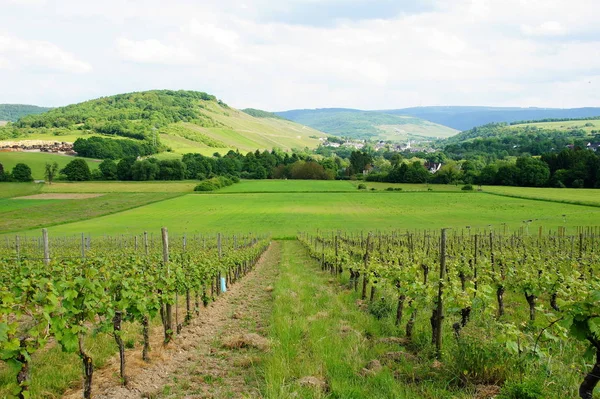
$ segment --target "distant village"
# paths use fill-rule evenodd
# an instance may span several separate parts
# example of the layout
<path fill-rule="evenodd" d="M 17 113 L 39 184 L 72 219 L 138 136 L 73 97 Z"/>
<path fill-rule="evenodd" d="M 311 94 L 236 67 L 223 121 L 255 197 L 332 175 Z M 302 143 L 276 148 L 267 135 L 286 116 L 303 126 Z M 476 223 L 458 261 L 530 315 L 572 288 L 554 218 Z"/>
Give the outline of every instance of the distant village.
<path fill-rule="evenodd" d="M 0 142 L 0 152 L 40 152 L 70 155 L 78 155 L 73 149 L 73 143 L 36 140 L 25 140 L 23 141 L 18 141 L 14 142 L 10 141 Z"/>
<path fill-rule="evenodd" d="M 381 151 L 385 150 L 397 152 L 407 152 L 416 153 L 420 152 L 427 153 L 432 153 L 436 151 L 433 148 L 424 146 L 423 145 L 432 142 L 430 141 L 419 142 L 417 145 L 409 140 L 406 144 L 391 143 L 384 141 L 379 141 L 374 144 L 373 147 L 376 151 Z M 338 148 L 350 148 L 360 150 L 364 148 L 367 144 L 367 140 L 353 139 L 344 139 L 341 143 L 337 141 L 331 141 L 327 138 L 320 138 L 321 144 L 323 147 Z"/>

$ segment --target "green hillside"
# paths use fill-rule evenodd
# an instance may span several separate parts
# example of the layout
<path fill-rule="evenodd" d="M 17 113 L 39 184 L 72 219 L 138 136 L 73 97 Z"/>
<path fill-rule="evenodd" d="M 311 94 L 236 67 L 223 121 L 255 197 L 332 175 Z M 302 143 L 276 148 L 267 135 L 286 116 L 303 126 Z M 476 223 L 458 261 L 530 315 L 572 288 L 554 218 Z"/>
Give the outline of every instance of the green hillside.
<path fill-rule="evenodd" d="M 532 122 L 514 125 L 509 125 L 505 123 L 495 123 L 477 127 L 460 133 L 441 142 L 447 155 L 460 158 L 475 155 L 493 155 L 503 158 L 507 156 L 541 155 L 545 153 L 559 151 L 570 146 L 585 148 L 589 143 L 600 143 L 600 120 L 587 120 L 572 120 L 557 122 Z"/>
<path fill-rule="evenodd" d="M 430 138 L 445 138 L 455 135 L 458 131 L 448 127 L 437 124 L 415 117 L 399 115 L 394 115 L 376 111 L 365 111 L 350 109 L 317 109 L 315 110 L 297 110 L 276 113 L 277 115 L 314 128 L 332 135 L 359 139 L 404 141 L 408 140 Z"/>
<path fill-rule="evenodd" d="M 124 138 L 156 145 L 160 151 L 169 150 L 175 153 L 198 152 L 202 153 L 225 152 L 231 149 L 246 151 L 279 148 L 286 150 L 294 148 L 315 147 L 319 144 L 318 137 L 326 137 L 323 133 L 277 117 L 255 117 L 230 107 L 215 97 L 204 92 L 186 91 L 154 90 L 150 91 L 115 95 L 54 109 L 39 115 L 29 115 L 21 118 L 13 124 L 0 129 L 0 139 L 24 140 L 32 138 L 61 141 L 69 141 L 80 136 L 99 135 Z"/>
<path fill-rule="evenodd" d="M 562 121 L 540 122 L 530 122 L 511 125 L 511 127 L 517 129 L 523 127 L 534 127 L 539 129 L 554 130 L 559 130 L 567 132 L 571 132 L 580 130 L 592 134 L 596 134 L 600 133 L 600 118 L 595 119 L 567 120 Z"/>
<path fill-rule="evenodd" d="M 16 122 L 18 119 L 27 115 L 35 114 L 39 114 L 47 111 L 51 108 L 44 107 L 40 107 L 32 105 L 14 104 L 0 104 L 0 121 L 5 122 Z"/>
<path fill-rule="evenodd" d="M 243 112 L 255 117 L 260 118 L 268 118 L 285 119 L 274 113 L 258 109 L 250 108 L 245 108 L 247 109 L 242 109 Z"/>

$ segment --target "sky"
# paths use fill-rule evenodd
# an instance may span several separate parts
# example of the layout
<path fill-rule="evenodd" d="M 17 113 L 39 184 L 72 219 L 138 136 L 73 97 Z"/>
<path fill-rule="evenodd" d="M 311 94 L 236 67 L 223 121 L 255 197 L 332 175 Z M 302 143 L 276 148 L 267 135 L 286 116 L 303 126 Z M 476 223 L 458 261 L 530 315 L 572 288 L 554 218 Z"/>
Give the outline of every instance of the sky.
<path fill-rule="evenodd" d="M 251 107 L 274 111 L 302 108 L 344 107 L 366 109 L 384 109 L 436 105 L 471 105 L 569 108 L 600 105 L 600 0 L 194 0 L 0 0 L 0 103 L 22 103 L 49 106 L 59 106 L 120 93 L 156 89 L 183 89 L 209 92 L 236 108 Z"/>

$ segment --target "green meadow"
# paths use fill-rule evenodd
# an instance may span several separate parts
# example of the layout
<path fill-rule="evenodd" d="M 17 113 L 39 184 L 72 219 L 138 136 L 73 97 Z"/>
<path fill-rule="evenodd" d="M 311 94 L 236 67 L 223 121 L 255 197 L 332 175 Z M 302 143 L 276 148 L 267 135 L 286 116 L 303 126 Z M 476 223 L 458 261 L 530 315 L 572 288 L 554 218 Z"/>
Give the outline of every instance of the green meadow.
<path fill-rule="evenodd" d="M 77 157 L 37 152 L 0 152 L 0 162 L 6 170 L 10 171 L 18 163 L 23 163 L 28 165 L 32 171 L 32 175 L 34 179 L 44 179 L 45 164 L 54 162 L 58 163 L 60 169 L 64 168 L 67 164 Z M 101 161 L 93 160 L 86 158 L 82 158 L 87 162 L 91 170 L 97 169 Z"/>
<path fill-rule="evenodd" d="M 101 234 L 138 233 L 145 231 L 158 231 L 163 225 L 175 232 L 245 232 L 270 233 L 275 237 L 290 237 L 301 231 L 438 229 L 444 227 L 456 229 L 473 228 L 486 229 L 490 227 L 510 231 L 521 228 L 534 230 L 541 226 L 549 230 L 564 226 L 569 228 L 600 224 L 600 201 L 595 190 L 518 188 L 512 187 L 484 187 L 482 192 L 462 192 L 459 187 L 443 185 L 414 185 L 379 183 L 366 183 L 369 190 L 357 190 L 359 182 L 339 181 L 262 180 L 258 181 L 244 181 L 216 192 L 194 193 L 195 181 L 171 182 L 102 182 L 58 183 L 47 185 L 16 183 L 0 183 L 0 228 L 1 232 L 31 232 L 47 225 L 54 236 L 81 233 Z M 100 193 L 99 197 L 84 199 L 18 199 L 25 194 Z M 401 188 L 403 191 L 386 191 L 387 187 Z"/>
<path fill-rule="evenodd" d="M 543 226 L 547 228 L 583 226 L 600 220 L 600 208 L 536 201 L 477 193 L 421 193 L 375 192 L 319 193 L 270 193 L 192 194 L 157 202 L 118 213 L 50 227 L 51 235 L 67 235 L 85 232 L 95 235 L 127 233 L 136 234 L 146 231 L 159 231 L 163 225 L 175 232 L 242 232 L 271 233 L 274 237 L 293 236 L 299 231 L 331 230 L 357 231 L 364 230 L 433 229 L 445 227 L 460 229 L 468 227 L 485 229 L 490 225 L 500 228 L 505 223 L 509 229 L 516 229 L 526 226 L 524 220 L 534 220 L 528 228 Z M 101 197 L 92 199 L 99 203 L 115 200 L 126 194 L 114 194 L 116 198 Z M 69 208 L 75 204 L 92 201 L 70 200 Z M 58 209 L 61 205 L 55 203 L 51 205 Z"/>

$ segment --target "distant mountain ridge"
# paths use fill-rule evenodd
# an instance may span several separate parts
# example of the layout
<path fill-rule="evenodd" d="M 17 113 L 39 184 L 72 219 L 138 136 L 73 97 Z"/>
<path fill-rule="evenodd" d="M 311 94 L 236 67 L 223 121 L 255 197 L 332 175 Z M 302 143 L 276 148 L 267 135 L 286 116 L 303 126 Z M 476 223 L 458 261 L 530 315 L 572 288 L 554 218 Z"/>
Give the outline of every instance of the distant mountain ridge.
<path fill-rule="evenodd" d="M 379 111 L 386 113 L 397 115 L 408 115 L 424 119 L 432 122 L 451 127 L 458 130 L 463 131 L 491 123 L 495 123 L 504 122 L 509 123 L 523 121 L 539 120 L 553 118 L 582 118 L 600 116 L 600 107 L 590 107 L 566 109 L 556 108 L 529 108 L 507 107 L 463 106 L 434 106 L 430 107 L 416 107 L 400 109 Z"/>
<path fill-rule="evenodd" d="M 39 114 L 47 111 L 52 108 L 46 107 L 41 107 L 33 105 L 19 104 L 0 104 L 0 121 L 15 122 L 20 118 L 24 116 L 31 115 Z"/>
<path fill-rule="evenodd" d="M 453 129 L 415 117 L 403 115 L 397 115 L 375 111 L 367 111 L 344 108 L 327 108 L 325 109 L 314 109 L 294 110 L 282 112 L 275 112 L 276 115 L 303 124 L 332 135 L 357 139 L 401 141 L 414 140 L 424 140 L 450 137 L 459 132 Z"/>
<path fill-rule="evenodd" d="M 367 111 L 363 110 L 348 108 L 299 109 L 279 112 L 274 113 L 280 116 L 313 127 L 331 134 L 338 134 L 339 130 L 343 129 L 345 123 L 343 119 L 339 120 L 339 125 L 335 127 L 335 118 L 333 118 L 333 126 L 322 125 L 323 119 L 334 114 L 346 113 L 345 118 L 350 114 L 377 115 L 387 115 L 416 118 L 422 121 L 439 125 L 460 131 L 464 131 L 491 123 L 528 121 L 558 118 L 569 118 L 573 119 L 600 116 L 600 107 L 588 107 L 567 109 L 555 108 L 488 107 L 484 106 L 426 106 L 424 107 L 413 107 L 398 109 L 376 110 Z M 369 130 L 372 134 L 374 130 Z"/>

